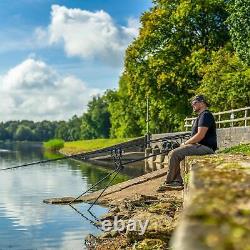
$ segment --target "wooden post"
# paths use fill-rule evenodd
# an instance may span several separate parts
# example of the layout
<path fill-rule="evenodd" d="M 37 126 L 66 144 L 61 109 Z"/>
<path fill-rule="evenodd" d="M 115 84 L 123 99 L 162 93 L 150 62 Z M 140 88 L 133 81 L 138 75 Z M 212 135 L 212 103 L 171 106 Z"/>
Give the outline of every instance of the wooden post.
<path fill-rule="evenodd" d="M 147 109 L 146 120 L 147 128 L 146 126 L 147 134 L 149 134 L 149 100 L 148 95 L 146 101 Z"/>
<path fill-rule="evenodd" d="M 245 128 L 247 125 L 247 108 L 245 111 Z"/>
<path fill-rule="evenodd" d="M 235 112 L 231 112 L 230 116 L 230 120 L 232 120 L 231 125 L 231 127 L 233 127 L 234 113 Z"/>

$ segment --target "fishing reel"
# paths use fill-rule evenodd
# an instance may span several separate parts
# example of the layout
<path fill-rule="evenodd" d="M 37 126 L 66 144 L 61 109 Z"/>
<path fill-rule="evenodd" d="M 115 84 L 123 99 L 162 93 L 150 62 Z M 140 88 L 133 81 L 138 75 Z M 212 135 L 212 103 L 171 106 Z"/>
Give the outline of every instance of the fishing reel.
<path fill-rule="evenodd" d="M 125 167 L 122 164 L 122 154 L 124 153 L 122 149 L 123 148 L 117 148 L 111 151 L 111 156 L 113 159 L 115 166 L 120 168 L 122 169 Z"/>
<path fill-rule="evenodd" d="M 180 147 L 180 144 L 176 141 L 172 141 L 166 140 L 168 141 L 163 141 L 161 145 L 162 150 L 167 151 L 169 151 L 174 149 Z"/>

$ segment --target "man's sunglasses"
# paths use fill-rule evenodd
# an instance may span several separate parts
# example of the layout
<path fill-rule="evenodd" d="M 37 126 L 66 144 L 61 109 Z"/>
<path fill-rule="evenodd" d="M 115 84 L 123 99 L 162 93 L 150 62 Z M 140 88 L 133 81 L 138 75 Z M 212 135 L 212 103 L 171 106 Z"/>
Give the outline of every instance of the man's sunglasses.
<path fill-rule="evenodd" d="M 190 104 L 193 105 L 194 105 L 200 102 L 198 101 L 194 101 Z"/>

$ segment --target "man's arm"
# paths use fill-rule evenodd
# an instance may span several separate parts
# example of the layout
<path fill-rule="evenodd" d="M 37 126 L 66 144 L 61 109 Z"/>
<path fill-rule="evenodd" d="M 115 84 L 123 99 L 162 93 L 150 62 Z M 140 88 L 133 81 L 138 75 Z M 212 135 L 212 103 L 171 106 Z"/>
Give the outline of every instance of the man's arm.
<path fill-rule="evenodd" d="M 192 144 L 199 143 L 205 136 L 208 130 L 208 127 L 198 127 L 198 132 L 184 143 L 182 145 Z"/>

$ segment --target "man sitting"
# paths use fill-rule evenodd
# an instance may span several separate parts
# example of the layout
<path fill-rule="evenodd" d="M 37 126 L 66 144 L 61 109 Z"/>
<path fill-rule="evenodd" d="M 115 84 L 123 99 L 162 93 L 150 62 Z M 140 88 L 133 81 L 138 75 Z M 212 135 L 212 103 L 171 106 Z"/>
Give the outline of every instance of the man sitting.
<path fill-rule="evenodd" d="M 185 142 L 179 147 L 169 152 L 168 171 L 166 179 L 162 185 L 158 188 L 157 192 L 162 192 L 166 190 L 178 190 L 183 189 L 183 182 L 180 171 L 180 162 L 186 157 L 184 156 L 213 154 L 217 148 L 216 124 L 214 117 L 211 112 L 207 109 L 209 105 L 203 95 L 198 95 L 193 98 L 191 104 L 194 110 L 198 115 L 192 126 L 191 138 Z"/>

